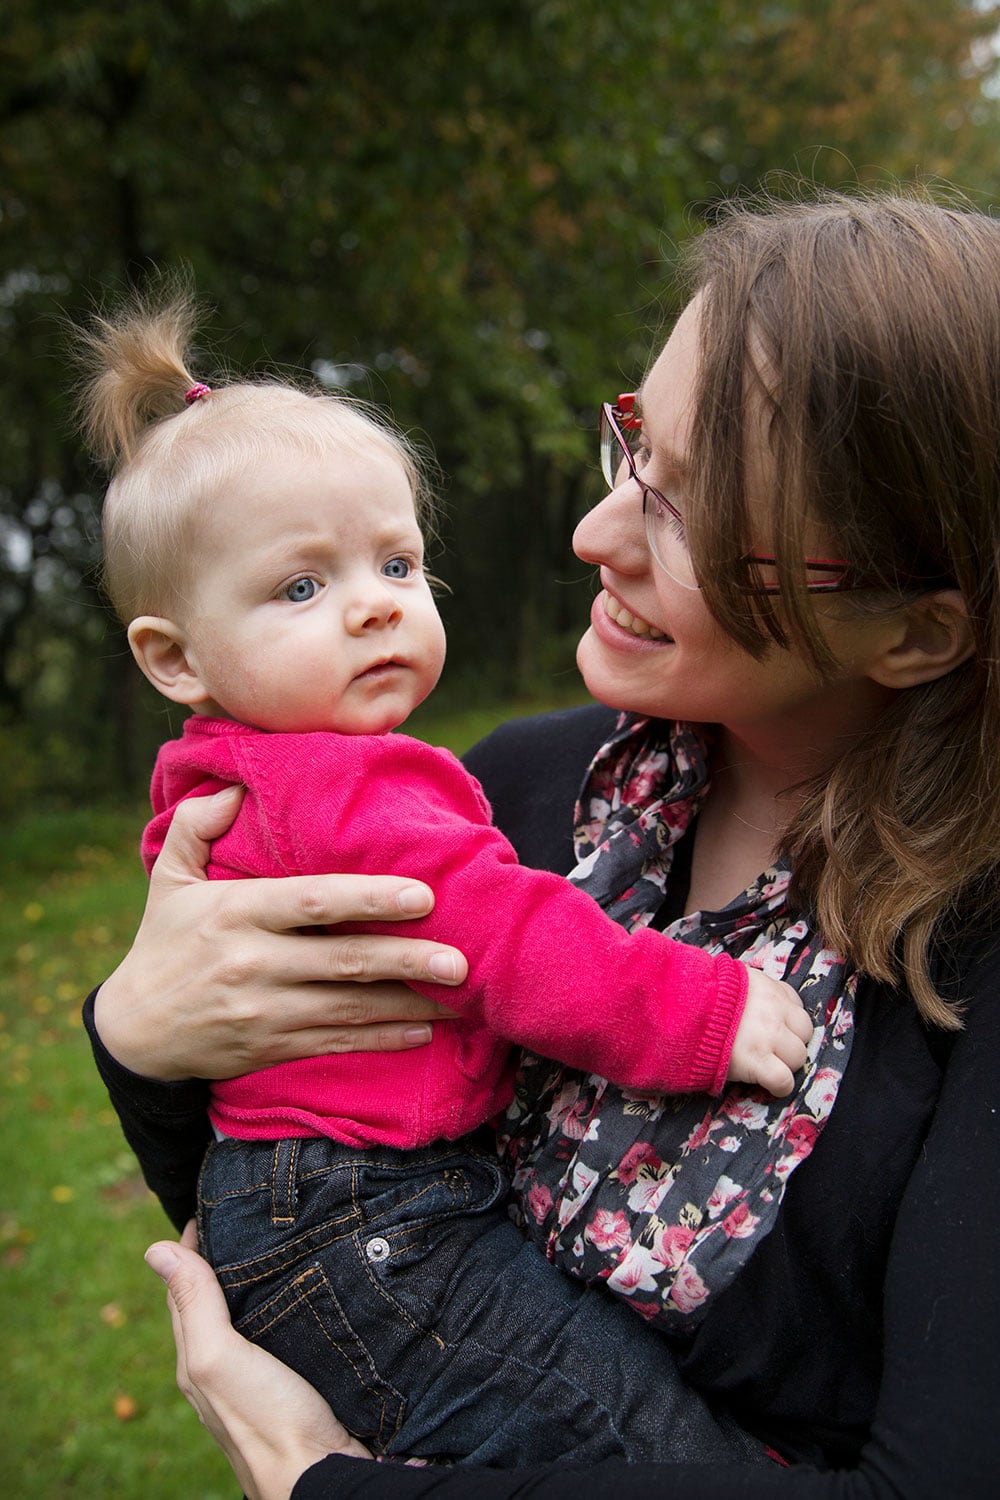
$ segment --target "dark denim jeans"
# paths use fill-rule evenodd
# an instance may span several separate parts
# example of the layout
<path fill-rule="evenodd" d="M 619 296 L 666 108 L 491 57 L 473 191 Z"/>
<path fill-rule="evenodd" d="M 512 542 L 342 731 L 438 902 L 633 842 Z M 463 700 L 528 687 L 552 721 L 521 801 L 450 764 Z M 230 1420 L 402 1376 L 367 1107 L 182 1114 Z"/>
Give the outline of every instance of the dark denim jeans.
<path fill-rule="evenodd" d="M 345 1425 L 378 1452 L 501 1466 L 523 1465 L 560 1457 L 588 1463 L 607 1457 L 685 1461 L 765 1461 L 764 1450 L 681 1382 L 668 1341 L 617 1300 L 561 1274 L 524 1240 L 506 1213 L 508 1182 L 486 1131 L 479 1137 L 403 1152 L 381 1147 L 358 1150 L 320 1139 L 261 1142 L 223 1141 L 209 1148 L 202 1174 L 198 1225 L 202 1250 L 217 1270 L 238 1330 L 288 1363 L 320 1390 Z"/>

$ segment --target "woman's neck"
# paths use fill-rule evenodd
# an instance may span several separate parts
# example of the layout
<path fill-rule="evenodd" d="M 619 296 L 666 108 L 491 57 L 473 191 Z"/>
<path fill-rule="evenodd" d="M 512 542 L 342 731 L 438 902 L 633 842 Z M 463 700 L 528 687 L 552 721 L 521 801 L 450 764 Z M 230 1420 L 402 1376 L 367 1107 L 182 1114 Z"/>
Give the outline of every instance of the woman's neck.
<path fill-rule="evenodd" d="M 769 755 L 725 729 L 718 730 L 709 757 L 711 786 L 696 821 L 687 911 L 718 910 L 736 897 L 774 862 L 784 834 L 804 797 L 807 784 L 837 761 L 840 749 L 821 754 L 807 745 L 799 755 L 791 755 L 786 741 L 781 754 Z"/>

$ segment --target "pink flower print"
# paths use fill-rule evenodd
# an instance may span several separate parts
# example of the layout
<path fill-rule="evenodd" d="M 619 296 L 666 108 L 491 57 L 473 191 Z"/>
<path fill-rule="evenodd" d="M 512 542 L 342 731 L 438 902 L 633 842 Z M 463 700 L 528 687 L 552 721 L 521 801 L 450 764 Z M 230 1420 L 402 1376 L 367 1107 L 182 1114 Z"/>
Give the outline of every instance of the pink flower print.
<path fill-rule="evenodd" d="M 579 1099 L 564 1109 L 559 1109 L 558 1102 L 549 1116 L 553 1124 L 558 1126 L 564 1136 L 569 1139 L 579 1141 L 586 1136 L 588 1127 L 587 1118 L 590 1110 L 587 1101 Z"/>
<path fill-rule="evenodd" d="M 808 1117 L 799 1115 L 792 1118 L 781 1133 L 788 1150 L 784 1156 L 775 1164 L 775 1174 L 781 1179 L 787 1177 L 794 1168 L 798 1164 L 809 1155 L 819 1134 L 819 1127 L 815 1121 Z"/>
<path fill-rule="evenodd" d="M 709 1141 L 713 1131 L 721 1128 L 721 1121 L 716 1118 L 713 1110 L 709 1109 L 701 1121 L 692 1131 L 687 1139 L 683 1144 L 681 1150 L 683 1155 L 697 1150 Z"/>
<path fill-rule="evenodd" d="M 708 1290 L 696 1271 L 689 1263 L 685 1263 L 679 1270 L 670 1291 L 669 1298 L 682 1313 L 691 1313 L 705 1301 L 708 1295 Z"/>
<path fill-rule="evenodd" d="M 536 1183 L 532 1186 L 527 1195 L 527 1206 L 536 1223 L 541 1224 L 551 1211 L 553 1204 L 552 1194 L 548 1186 Z"/>
<path fill-rule="evenodd" d="M 853 1029 L 853 1016 L 846 1007 L 841 1006 L 839 1014 L 837 1014 L 832 1031 L 832 1035 L 835 1040 L 839 1040 Z"/>
<path fill-rule="evenodd" d="M 661 1306 L 659 1302 L 640 1302 L 633 1300 L 629 1303 L 630 1310 L 649 1321 L 653 1320 L 660 1314 Z"/>
<path fill-rule="evenodd" d="M 607 1285 L 621 1295 L 632 1296 L 637 1291 L 655 1292 L 657 1288 L 656 1275 L 663 1268 L 647 1248 L 633 1243 L 629 1247 L 608 1278 Z"/>
<path fill-rule="evenodd" d="M 618 1210 L 613 1213 L 606 1209 L 598 1209 L 586 1228 L 584 1237 L 592 1243 L 599 1251 L 606 1252 L 610 1250 L 623 1248 L 628 1242 L 630 1237 L 630 1228 L 628 1220 L 622 1211 Z"/>
<path fill-rule="evenodd" d="M 823 949 L 816 954 L 810 967 L 810 978 L 815 979 L 828 977 L 835 965 L 842 961 L 839 954 L 835 950 Z"/>
<path fill-rule="evenodd" d="M 647 1174 L 644 1169 L 629 1190 L 626 1203 L 631 1211 L 644 1213 L 655 1211 L 671 1186 L 671 1178 Z"/>
<path fill-rule="evenodd" d="M 829 1068 L 820 1068 L 816 1073 L 804 1097 L 804 1105 L 815 1114 L 825 1117 L 833 1107 L 840 1079 L 839 1072 Z"/>
<path fill-rule="evenodd" d="M 721 1138 L 717 1143 L 720 1150 L 731 1154 L 739 1151 L 741 1142 L 738 1136 L 726 1136 Z"/>
<path fill-rule="evenodd" d="M 661 1160 L 649 1142 L 637 1142 L 626 1152 L 612 1176 L 625 1185 L 630 1185 L 636 1181 L 640 1166 L 647 1166 L 654 1171 L 663 1165 Z"/>
<path fill-rule="evenodd" d="M 785 1123 L 779 1134 L 794 1150 L 804 1156 L 812 1149 L 819 1132 L 817 1122 L 807 1115 L 793 1115 Z"/>
<path fill-rule="evenodd" d="M 735 1125 L 739 1125 L 748 1130 L 762 1129 L 766 1125 L 768 1117 L 768 1102 L 741 1090 L 731 1090 L 723 1100 L 721 1113 Z"/>
<path fill-rule="evenodd" d="M 550 1124 L 554 1126 L 559 1125 L 566 1114 L 579 1105 L 580 1093 L 580 1084 L 575 1082 L 565 1083 L 555 1096 L 547 1115 Z"/>
<path fill-rule="evenodd" d="M 753 1215 L 745 1201 L 736 1205 L 733 1209 L 722 1221 L 722 1227 L 727 1237 L 739 1239 L 750 1238 L 760 1222 L 759 1216 Z"/>
<path fill-rule="evenodd" d="M 725 1208 L 744 1193 L 744 1187 L 723 1175 L 718 1180 L 709 1197 L 707 1204 L 708 1216 L 712 1219 L 718 1218 Z"/>
<path fill-rule="evenodd" d="M 681 1225 L 668 1225 L 655 1233 L 652 1251 L 653 1257 L 669 1270 L 678 1270 L 695 1238 L 695 1230 Z"/>
<path fill-rule="evenodd" d="M 572 1188 L 578 1197 L 585 1199 L 589 1197 L 598 1181 L 600 1173 L 578 1159 L 573 1165 L 571 1177 Z"/>
<path fill-rule="evenodd" d="M 647 803 L 655 790 L 660 768 L 654 765 L 639 771 L 630 779 L 628 790 L 628 800 L 633 803 Z"/>

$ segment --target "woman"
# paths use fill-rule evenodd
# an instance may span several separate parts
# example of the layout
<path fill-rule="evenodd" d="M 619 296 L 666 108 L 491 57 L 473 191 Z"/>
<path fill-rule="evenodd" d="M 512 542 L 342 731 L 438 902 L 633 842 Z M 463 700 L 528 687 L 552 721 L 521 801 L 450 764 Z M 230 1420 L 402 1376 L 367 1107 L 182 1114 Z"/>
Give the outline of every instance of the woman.
<path fill-rule="evenodd" d="M 580 821 L 642 830 L 652 841 L 638 880 L 659 888 L 651 916 L 691 942 L 737 944 L 825 987 L 821 1021 L 851 1059 L 830 1070 L 825 1112 L 806 1130 L 803 1112 L 753 1137 L 753 1100 L 702 1101 L 700 1136 L 669 1111 L 644 1118 L 600 1082 L 530 1065 L 508 1136 L 528 1228 L 558 1266 L 614 1281 L 620 1260 L 592 1261 L 596 1221 L 576 1190 L 586 1178 L 605 1213 L 630 1164 L 696 1163 L 765 1137 L 753 1193 L 729 1228 L 693 1193 L 694 1215 L 626 1212 L 621 1264 L 675 1263 L 676 1359 L 694 1402 L 704 1400 L 776 1454 L 774 1466 L 734 1469 L 730 1463 L 542 1477 L 546 1489 L 656 1486 L 665 1495 L 989 1495 L 1000 1457 L 992 1409 L 1000 1382 L 1000 1328 L 992 1281 L 1000 1240 L 992 1194 L 997 1144 L 999 960 L 992 935 L 1000 905 L 1000 783 L 994 762 L 1000 714 L 1000 225 L 909 198 L 879 198 L 728 215 L 691 249 L 691 300 L 639 393 L 604 412 L 612 492 L 577 528 L 575 550 L 600 569 L 601 589 L 577 656 L 587 685 L 601 702 L 645 717 L 621 725 L 599 708 L 504 727 L 468 758 L 523 861 L 568 869 L 572 799 L 590 764 Z M 130 960 L 97 997 L 98 1057 L 149 1179 L 179 1221 L 191 1197 L 187 1176 L 204 1143 L 201 1087 L 181 1080 L 273 1061 L 301 1044 L 267 1037 L 267 998 L 243 1001 L 252 1018 L 238 1055 L 224 997 L 258 967 L 314 1051 L 320 1010 L 295 982 L 351 971 L 402 977 L 428 961 L 428 949 L 272 936 L 261 929 L 385 911 L 399 885 L 313 885 L 309 892 L 192 890 L 190 877 L 157 904 Z M 296 1492 L 315 1495 L 469 1485 L 459 1468 L 444 1476 L 330 1457 L 312 1468 Z M 199 911 L 207 947 L 222 949 L 205 973 L 167 953 Z M 501 1494 L 521 1493 L 524 1474 L 483 1476 Z M 574 1216 L 587 1227 L 576 1238 L 558 1232 Z"/>

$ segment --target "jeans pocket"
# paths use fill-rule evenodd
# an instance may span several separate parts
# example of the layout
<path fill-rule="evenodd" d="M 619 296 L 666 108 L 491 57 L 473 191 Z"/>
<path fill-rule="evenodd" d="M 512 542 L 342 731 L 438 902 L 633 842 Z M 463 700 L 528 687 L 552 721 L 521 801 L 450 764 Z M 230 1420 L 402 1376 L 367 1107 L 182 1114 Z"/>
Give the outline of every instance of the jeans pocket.
<path fill-rule="evenodd" d="M 320 1392 L 349 1430 L 381 1451 L 390 1442 L 402 1422 L 405 1404 L 403 1395 L 382 1376 L 364 1342 L 357 1336 L 321 1265 L 311 1264 L 304 1268 L 272 1296 L 235 1322 L 236 1330 L 305 1376 Z"/>

